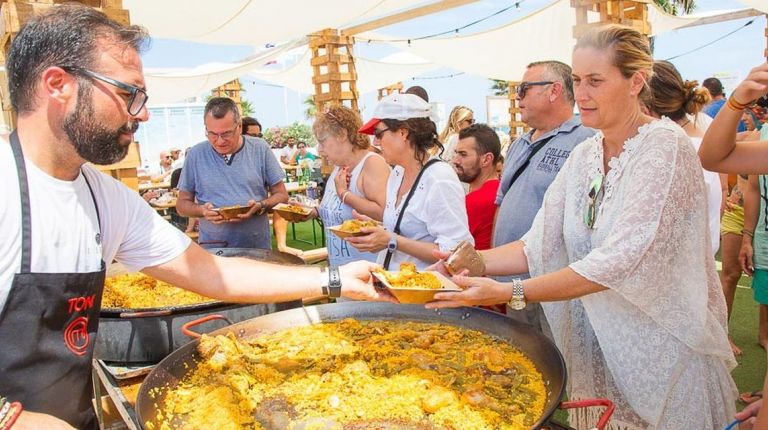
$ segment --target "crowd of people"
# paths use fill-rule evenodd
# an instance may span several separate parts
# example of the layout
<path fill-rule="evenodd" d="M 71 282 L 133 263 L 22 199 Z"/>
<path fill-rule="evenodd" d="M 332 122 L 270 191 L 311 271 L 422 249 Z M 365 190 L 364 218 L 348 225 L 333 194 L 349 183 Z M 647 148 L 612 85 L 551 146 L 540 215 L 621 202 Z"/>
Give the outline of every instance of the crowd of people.
<path fill-rule="evenodd" d="M 524 121 L 532 128 L 504 150 L 498 134 L 462 105 L 453 109 L 444 132 L 437 133 L 436 113 L 423 87 L 381 98 L 368 122 L 343 105 L 320 109 L 313 125 L 318 154 L 333 166 L 319 204 L 304 219 L 318 218 L 326 228 L 353 218 L 380 222 L 345 240 L 326 231 L 329 268 L 293 268 L 211 255 L 161 218 L 139 196 L 87 164 L 110 164 L 123 158 L 137 126 L 148 118 L 140 52 L 148 37 L 140 27 L 120 25 L 94 9 L 65 4 L 30 20 L 13 40 L 6 65 L 18 127 L 0 147 L 0 173 L 11 187 L 1 188 L 0 224 L 10 236 L 0 244 L 0 338 L 15 348 L 0 348 L 0 420 L 9 417 L 21 428 L 97 428 L 90 400 L 92 341 L 78 348 L 59 339 L 75 320 L 86 325 L 84 338 L 97 335 L 98 307 L 72 311 L 71 297 L 100 297 L 106 265 L 112 261 L 210 297 L 233 302 L 272 302 L 321 295 L 359 300 L 394 300 L 373 288 L 370 272 L 381 266 L 394 271 L 403 261 L 448 274 L 444 262 L 459 245 L 472 244 L 484 261 L 485 273 L 452 277 L 464 291 L 438 293 L 427 307 L 492 306 L 552 338 L 562 353 L 568 370 L 567 398 L 609 398 L 617 408 L 607 429 L 721 429 L 737 418 L 742 429 L 768 429 L 768 410 L 760 397 L 737 415 L 735 405 L 738 394 L 731 374 L 739 348 L 728 340 L 728 321 L 735 282 L 742 269 L 753 276 L 754 297 L 761 305 L 759 341 L 768 344 L 768 140 L 760 127 L 764 110 L 754 103 L 768 94 L 768 64 L 759 66 L 727 97 L 718 81 L 708 79 L 703 87 L 683 79 L 671 63 L 653 60 L 647 38 L 632 28 L 614 25 L 595 28 L 578 39 L 570 64 L 544 59 L 528 64 L 516 94 Z M 305 142 L 292 138 L 272 145 L 263 139 L 261 123 L 241 116 L 232 99 L 211 98 L 203 111 L 207 139 L 191 148 L 182 159 L 178 149 L 161 155 L 163 181 L 181 158 L 177 213 L 200 219 L 200 243 L 227 247 L 270 248 L 269 210 L 288 199 L 283 166 L 314 159 Z M 591 429 L 598 418 L 594 410 L 570 409 L 570 426 Z M 226 220 L 218 208 L 243 201 L 246 212 Z M 721 249 L 724 273 L 718 277 L 714 256 Z"/>

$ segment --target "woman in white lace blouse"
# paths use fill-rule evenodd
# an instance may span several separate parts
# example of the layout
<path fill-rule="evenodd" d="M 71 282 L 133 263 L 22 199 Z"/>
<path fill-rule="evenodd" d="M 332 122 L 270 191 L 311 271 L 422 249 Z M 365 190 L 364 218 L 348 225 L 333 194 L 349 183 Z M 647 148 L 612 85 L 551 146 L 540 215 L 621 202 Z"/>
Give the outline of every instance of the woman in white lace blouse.
<path fill-rule="evenodd" d="M 431 307 L 508 303 L 512 309 L 524 307 L 526 302 L 542 302 L 551 329 L 568 367 L 568 397 L 572 400 L 596 397 L 610 398 L 617 407 L 609 429 L 723 429 L 733 418 L 736 389 L 729 372 L 736 364 L 728 342 L 725 303 L 708 243 L 706 190 L 696 153 L 684 131 L 669 119 L 655 120 L 641 112 L 639 99 L 647 87 L 653 64 L 647 39 L 632 28 L 613 25 L 593 30 L 580 38 L 572 56 L 575 96 L 584 125 L 598 129 L 598 133 L 577 146 L 546 193 L 542 207 L 528 233 L 519 241 L 484 252 L 488 275 L 507 275 L 530 272 L 531 279 L 502 284 L 489 278 L 454 278 L 467 289 L 461 293 L 442 293 Z M 571 426 L 582 429 L 594 427 L 598 411 L 577 409 L 570 414 Z"/>

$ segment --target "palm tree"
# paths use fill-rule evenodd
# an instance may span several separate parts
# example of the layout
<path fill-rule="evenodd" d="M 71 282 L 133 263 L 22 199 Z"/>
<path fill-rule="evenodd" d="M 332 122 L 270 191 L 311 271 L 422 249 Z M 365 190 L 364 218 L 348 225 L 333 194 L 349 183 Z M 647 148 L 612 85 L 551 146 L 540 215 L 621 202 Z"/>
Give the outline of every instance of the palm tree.
<path fill-rule="evenodd" d="M 499 96 L 508 95 L 509 87 L 508 81 L 503 80 L 491 79 L 493 83 L 490 89 L 492 90 L 494 95 Z"/>
<path fill-rule="evenodd" d="M 661 9 L 670 14 L 675 15 L 686 14 L 690 14 L 697 6 L 694 0 L 653 0 Z"/>
<path fill-rule="evenodd" d="M 310 95 L 305 99 L 303 103 L 305 105 L 305 109 L 304 113 L 307 120 L 313 118 L 317 115 L 317 107 L 315 103 L 314 96 Z"/>
<path fill-rule="evenodd" d="M 240 104 L 241 108 L 241 112 L 243 116 L 251 116 L 255 111 L 250 101 L 248 100 L 243 99 Z"/>

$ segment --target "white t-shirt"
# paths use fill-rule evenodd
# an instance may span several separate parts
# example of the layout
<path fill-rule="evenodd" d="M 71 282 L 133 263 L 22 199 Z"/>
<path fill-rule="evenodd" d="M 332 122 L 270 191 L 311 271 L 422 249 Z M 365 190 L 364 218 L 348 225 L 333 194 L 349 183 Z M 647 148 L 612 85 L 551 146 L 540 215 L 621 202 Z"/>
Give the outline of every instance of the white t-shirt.
<path fill-rule="evenodd" d="M 115 259 L 133 271 L 165 263 L 182 254 L 190 244 L 190 239 L 163 219 L 134 191 L 89 165 L 83 165 L 82 172 L 86 175 L 95 195 L 101 221 L 101 244 L 95 239 L 99 229 L 96 212 L 88 186 L 82 173 L 73 181 L 63 181 L 49 176 L 28 159 L 25 160 L 29 186 L 32 235 L 31 271 L 39 273 L 81 273 L 99 271 L 102 258 L 108 265 Z M 0 140 L 0 199 L 0 231 L 4 232 L 0 244 L 0 312 L 4 306 L 15 274 L 21 270 L 21 207 L 17 172 L 11 148 L 7 141 Z"/>
<path fill-rule="evenodd" d="M 290 158 L 296 150 L 296 145 L 292 146 L 294 147 L 290 147 L 287 145 L 280 149 L 278 160 L 280 161 L 281 156 L 282 157 L 286 157 L 290 162 Z"/>
<path fill-rule="evenodd" d="M 455 171 L 447 162 L 437 162 L 425 170 L 407 207 L 400 226 L 400 235 L 407 238 L 437 244 L 442 251 L 452 250 L 462 239 L 474 244 L 474 240 L 469 230 L 465 202 L 465 194 Z M 383 216 L 384 227 L 389 231 L 393 231 L 405 198 L 401 199 L 399 206 L 395 207 L 396 196 L 402 180 L 404 171 L 403 167 L 397 165 L 391 172 L 387 185 L 387 198 Z M 415 263 L 418 269 L 426 268 L 430 263 L 395 250 L 388 270 L 398 270 L 400 263 L 408 261 Z M 386 255 L 386 249 L 379 253 L 377 263 L 382 264 Z"/>

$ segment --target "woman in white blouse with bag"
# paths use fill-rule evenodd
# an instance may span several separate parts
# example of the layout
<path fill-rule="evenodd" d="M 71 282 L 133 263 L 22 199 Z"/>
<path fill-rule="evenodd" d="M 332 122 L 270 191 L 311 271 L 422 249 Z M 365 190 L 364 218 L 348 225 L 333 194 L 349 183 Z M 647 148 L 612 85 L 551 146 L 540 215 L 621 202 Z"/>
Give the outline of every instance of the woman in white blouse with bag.
<path fill-rule="evenodd" d="M 376 107 L 372 118 L 358 132 L 373 135 L 387 163 L 394 166 L 387 182 L 386 202 L 383 215 L 383 227 L 364 228 L 365 236 L 348 238 L 348 242 L 361 252 L 379 252 L 377 262 L 392 270 L 398 270 L 400 262 L 413 262 L 421 270 L 437 260 L 433 253 L 437 250 L 448 251 L 464 240 L 474 243 L 469 230 L 462 186 L 453 168 L 438 158 L 429 156 L 431 149 L 443 149 L 437 138 L 435 123 L 430 118 L 432 114 L 431 106 L 420 97 L 410 94 L 393 94 L 382 99 Z"/>
<path fill-rule="evenodd" d="M 726 307 L 708 241 L 706 192 L 698 157 L 683 129 L 669 119 L 655 120 L 641 112 L 639 100 L 647 88 L 653 64 L 647 39 L 635 30 L 615 24 L 593 30 L 580 38 L 573 53 L 574 93 L 584 125 L 598 129 L 599 133 L 577 146 L 546 193 L 542 207 L 528 233 L 519 241 L 483 252 L 488 275 L 508 275 L 530 272 L 531 279 L 502 283 L 486 278 L 454 277 L 455 281 L 468 289 L 460 293 L 439 293 L 429 308 L 507 303 L 514 309 L 523 309 L 527 302 L 541 302 L 568 369 L 568 397 L 572 400 L 605 396 L 617 405 L 609 430 L 668 429 L 722 430 L 733 418 L 737 391 L 729 372 L 736 364 L 727 339 Z M 591 428 L 597 420 L 597 410 L 571 410 L 570 421 L 573 428 Z"/>

